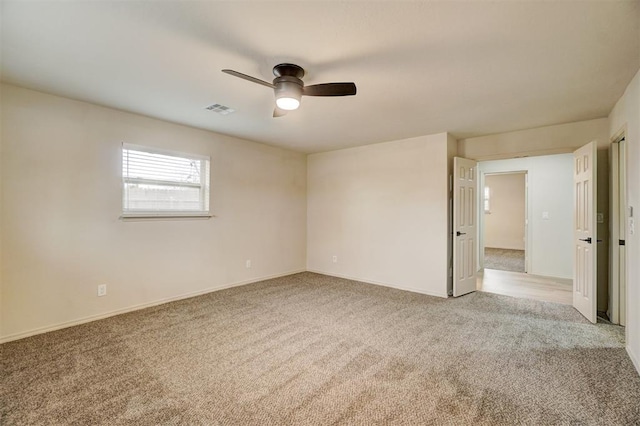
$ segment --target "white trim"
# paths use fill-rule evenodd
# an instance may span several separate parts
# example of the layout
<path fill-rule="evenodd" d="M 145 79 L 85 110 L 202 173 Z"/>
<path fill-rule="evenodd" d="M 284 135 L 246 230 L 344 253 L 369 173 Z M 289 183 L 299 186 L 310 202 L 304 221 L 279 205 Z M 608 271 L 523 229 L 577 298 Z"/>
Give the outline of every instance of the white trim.
<path fill-rule="evenodd" d="M 176 296 L 169 297 L 150 302 L 135 305 L 100 314 L 93 315 L 48 326 L 38 328 L 27 331 L 0 337 L 0 344 L 33 336 L 98 320 L 167 303 L 197 296 L 221 290 L 245 285 L 261 281 L 285 276 L 305 272 L 304 268 L 279 274 L 275 274 L 267 276 L 242 281 L 216 287 L 209 288 Z"/>
<path fill-rule="evenodd" d="M 182 212 L 139 212 L 135 213 L 123 213 L 119 218 L 123 220 L 132 219 L 166 219 L 189 218 L 196 218 L 207 219 L 213 217 L 209 212 L 196 212 L 192 213 Z"/>
<path fill-rule="evenodd" d="M 636 369 L 638 373 L 639 375 L 640 373 L 640 363 L 639 358 L 635 356 L 632 351 L 630 346 L 628 345 L 627 344 L 626 349 L 627 353 L 632 362 Z"/>
<path fill-rule="evenodd" d="M 450 297 L 445 293 L 439 293 L 429 292 L 419 289 L 408 287 L 393 285 L 388 283 L 355 277 L 342 274 L 332 273 L 325 272 L 317 270 L 310 270 L 310 269 L 306 271 L 309 272 L 351 280 L 390 288 L 416 293 L 437 297 L 444 298 Z"/>
<path fill-rule="evenodd" d="M 130 149 L 136 151 L 140 151 L 155 154 L 186 158 L 197 160 L 202 160 L 211 161 L 211 157 L 203 155 L 178 151 L 159 148 L 144 145 L 140 145 L 123 142 L 122 145 L 123 149 Z"/>

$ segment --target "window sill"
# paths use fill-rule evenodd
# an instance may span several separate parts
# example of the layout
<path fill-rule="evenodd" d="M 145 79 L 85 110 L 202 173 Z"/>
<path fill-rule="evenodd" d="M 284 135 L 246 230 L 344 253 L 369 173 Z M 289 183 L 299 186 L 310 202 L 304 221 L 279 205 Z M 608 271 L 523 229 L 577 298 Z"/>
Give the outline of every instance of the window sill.
<path fill-rule="evenodd" d="M 124 221 L 133 221 L 162 220 L 208 220 L 215 216 L 209 213 L 125 213 L 120 216 L 120 219 Z"/>

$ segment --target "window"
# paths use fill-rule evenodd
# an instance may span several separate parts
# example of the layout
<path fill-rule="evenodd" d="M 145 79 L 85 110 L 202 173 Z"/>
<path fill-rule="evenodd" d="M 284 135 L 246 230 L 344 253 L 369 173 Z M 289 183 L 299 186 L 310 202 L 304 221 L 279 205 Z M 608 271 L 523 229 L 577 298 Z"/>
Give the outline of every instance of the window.
<path fill-rule="evenodd" d="M 484 206 L 484 212 L 486 213 L 490 213 L 490 196 L 491 192 L 490 187 L 486 186 L 484 188 L 484 200 L 483 198 Z"/>
<path fill-rule="evenodd" d="M 130 144 L 123 144 L 122 151 L 123 199 L 122 217 L 163 217 L 194 216 L 209 216 L 209 191 L 210 157 L 174 152 Z"/>

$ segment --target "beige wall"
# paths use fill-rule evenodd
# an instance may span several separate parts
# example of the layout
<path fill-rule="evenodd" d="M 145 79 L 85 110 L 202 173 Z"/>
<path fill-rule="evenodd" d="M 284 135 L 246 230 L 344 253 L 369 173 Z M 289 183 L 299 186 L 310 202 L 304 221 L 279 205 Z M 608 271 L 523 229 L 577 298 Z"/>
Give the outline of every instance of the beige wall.
<path fill-rule="evenodd" d="M 609 245 L 608 230 L 609 210 L 609 171 L 608 160 L 609 138 L 609 122 L 607 118 L 598 119 L 566 124 L 532 129 L 460 140 L 458 144 L 458 151 L 460 156 L 481 160 L 489 160 L 555 154 L 572 152 L 578 148 L 592 141 L 597 141 L 598 146 L 597 169 L 598 176 L 597 198 L 598 212 L 604 213 L 604 223 L 600 223 L 597 230 L 598 238 L 603 240 L 598 246 L 598 310 L 606 311 L 608 304 L 608 268 L 609 258 L 608 253 Z"/>
<path fill-rule="evenodd" d="M 613 138 L 621 129 L 626 128 L 627 159 L 627 203 L 634 208 L 635 233 L 631 236 L 628 226 L 626 243 L 627 259 L 627 316 L 626 337 L 627 349 L 639 373 L 640 373 L 640 219 L 640 72 L 638 72 L 628 86 L 624 94 L 615 106 L 609 117 L 610 122 L 609 135 Z"/>
<path fill-rule="evenodd" d="M 490 213 L 485 213 L 484 220 L 484 246 L 487 247 L 520 250 L 525 250 L 525 173 L 507 173 L 507 174 L 486 175 L 484 186 L 490 188 Z"/>
<path fill-rule="evenodd" d="M 306 259 L 306 157 L 301 154 L 140 116 L 7 85 L 2 85 L 2 250 L 3 254 L 1 322 L 0 338 L 7 339 L 136 307 L 278 275 L 304 270 Z M 209 220 L 121 221 L 119 217 L 121 210 L 121 142 L 127 142 L 212 156 L 211 209 L 215 217 Z M 96 286 L 103 283 L 108 285 L 108 296 L 96 298 Z M 247 259 L 253 261 L 251 270 L 244 267 Z"/>
<path fill-rule="evenodd" d="M 453 150 L 446 133 L 323 153 L 308 155 L 308 223 L 307 268 L 312 271 L 370 282 L 443 297 L 447 296 L 448 253 L 445 249 L 448 245 L 448 157 Z M 332 256 L 337 256 L 337 263 L 332 262 Z"/>
<path fill-rule="evenodd" d="M 550 126 L 459 140 L 458 145 L 458 152 L 460 156 L 479 160 L 492 160 L 528 156 L 548 155 L 572 152 L 581 146 L 595 139 L 602 148 L 608 148 L 608 118 L 602 118 L 593 120 Z"/>
<path fill-rule="evenodd" d="M 3 107 L 3 93 L 2 86 L 0 83 L 0 342 L 2 342 L 2 306 L 3 296 L 2 298 L 3 290 L 3 273 L 4 267 L 3 258 L 3 236 L 4 232 L 3 225 L 3 189 L 4 185 L 3 164 L 3 155 L 2 157 L 3 147 L 2 141 L 3 127 L 2 113 Z"/>

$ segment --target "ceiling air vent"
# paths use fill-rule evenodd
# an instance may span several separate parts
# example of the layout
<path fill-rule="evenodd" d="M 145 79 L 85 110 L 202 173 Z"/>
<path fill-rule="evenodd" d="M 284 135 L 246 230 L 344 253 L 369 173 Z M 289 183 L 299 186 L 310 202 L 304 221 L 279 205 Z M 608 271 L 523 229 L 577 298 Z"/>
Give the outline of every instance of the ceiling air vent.
<path fill-rule="evenodd" d="M 235 112 L 235 110 L 229 107 L 219 104 L 215 103 L 217 104 L 213 104 L 206 107 L 204 108 L 207 110 L 215 112 L 221 115 L 227 115 L 231 113 Z"/>

